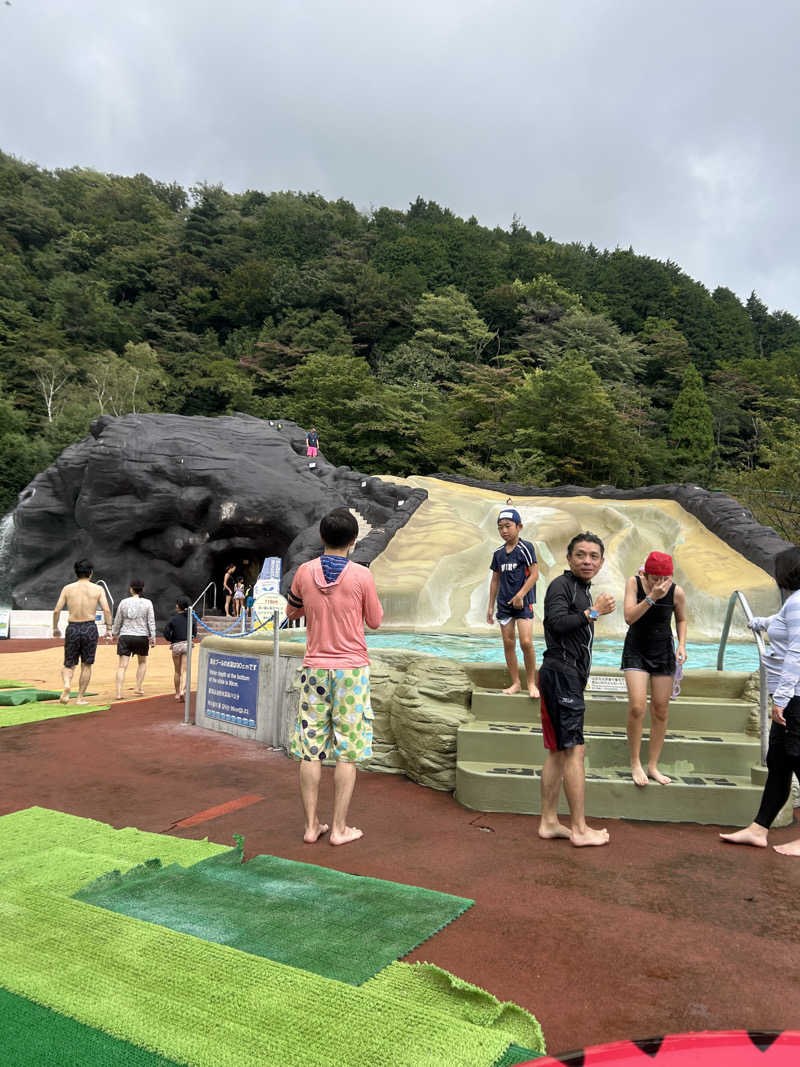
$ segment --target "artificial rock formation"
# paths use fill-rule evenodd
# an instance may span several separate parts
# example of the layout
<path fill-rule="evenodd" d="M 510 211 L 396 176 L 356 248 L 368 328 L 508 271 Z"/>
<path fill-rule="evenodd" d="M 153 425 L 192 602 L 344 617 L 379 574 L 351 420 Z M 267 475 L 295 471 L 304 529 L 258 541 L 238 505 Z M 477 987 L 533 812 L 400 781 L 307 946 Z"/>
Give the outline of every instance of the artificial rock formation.
<path fill-rule="evenodd" d="M 354 509 L 372 529 L 355 547 L 352 559 L 368 564 L 385 546 L 425 497 L 424 490 L 411 490 L 328 463 L 321 455 L 313 462 L 305 457 L 305 431 L 290 421 L 270 422 L 243 415 L 215 418 L 146 414 L 94 420 L 89 437 L 70 447 L 22 492 L 13 515 L 15 531 L 11 571 L 12 602 L 16 608 L 50 608 L 63 584 L 73 579 L 72 564 L 77 558 L 87 556 L 117 597 L 126 594 L 130 578 L 141 577 L 160 617 L 171 614 L 177 595 L 197 596 L 211 579 L 219 584 L 225 567 L 231 561 L 251 575 L 267 555 L 282 557 L 284 592 L 298 564 L 319 554 L 319 518 L 337 505 Z"/>

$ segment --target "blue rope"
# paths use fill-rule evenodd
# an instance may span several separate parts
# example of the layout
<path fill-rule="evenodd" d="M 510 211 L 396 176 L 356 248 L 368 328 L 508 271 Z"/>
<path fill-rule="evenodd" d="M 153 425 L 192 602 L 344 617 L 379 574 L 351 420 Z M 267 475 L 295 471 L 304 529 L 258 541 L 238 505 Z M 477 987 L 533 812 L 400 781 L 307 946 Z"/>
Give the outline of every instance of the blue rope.
<path fill-rule="evenodd" d="M 223 631 L 216 631 L 203 622 L 192 609 L 193 618 L 205 629 L 211 634 L 232 638 L 248 636 L 269 625 L 269 622 L 264 622 L 250 630 L 236 633 L 235 634 L 230 632 L 234 627 L 240 625 L 240 620 L 238 620 L 230 627 Z"/>

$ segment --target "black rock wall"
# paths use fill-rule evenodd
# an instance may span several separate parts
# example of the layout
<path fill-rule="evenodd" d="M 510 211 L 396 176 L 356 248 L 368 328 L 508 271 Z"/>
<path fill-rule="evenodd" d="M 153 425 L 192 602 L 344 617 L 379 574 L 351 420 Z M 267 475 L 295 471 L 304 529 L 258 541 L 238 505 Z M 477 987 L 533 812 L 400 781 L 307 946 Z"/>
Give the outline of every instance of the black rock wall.
<path fill-rule="evenodd" d="M 14 517 L 15 532 L 11 584 L 14 608 L 49 609 L 64 584 L 73 579 L 73 562 L 84 555 L 93 561 L 96 577 L 105 579 L 116 598 L 126 595 L 130 578 L 141 577 L 161 619 L 171 614 L 177 595 L 197 596 L 211 579 L 218 583 L 228 561 L 259 566 L 266 555 L 283 557 L 285 592 L 298 565 L 319 553 L 318 520 L 335 506 L 354 507 L 374 529 L 356 548 L 352 558 L 364 564 L 375 558 L 426 497 L 424 490 L 412 490 L 329 463 L 321 456 L 310 462 L 305 455 L 305 431 L 290 421 L 270 422 L 243 415 L 215 418 L 146 414 L 95 419 L 89 437 L 70 447 L 20 494 Z"/>

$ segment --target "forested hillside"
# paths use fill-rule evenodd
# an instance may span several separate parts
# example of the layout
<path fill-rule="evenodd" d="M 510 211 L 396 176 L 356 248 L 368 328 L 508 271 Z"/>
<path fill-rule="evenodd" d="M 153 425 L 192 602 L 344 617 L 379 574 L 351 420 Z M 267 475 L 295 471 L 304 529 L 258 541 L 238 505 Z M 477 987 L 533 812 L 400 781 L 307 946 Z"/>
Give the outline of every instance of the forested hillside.
<path fill-rule="evenodd" d="M 728 289 L 709 291 L 674 265 L 634 254 L 554 241 L 514 220 L 508 230 L 489 229 L 420 198 L 405 211 L 376 208 L 364 215 L 347 201 L 289 192 L 231 194 L 216 185 L 184 189 L 139 176 L 123 178 L 80 169 L 49 172 L 0 153 L 0 439 L 4 460 L 0 480 L 0 513 L 13 506 L 17 492 L 65 446 L 87 434 L 90 420 L 102 412 L 160 411 L 211 416 L 237 411 L 317 425 L 326 457 L 369 473 L 448 472 L 543 485 L 613 483 L 619 486 L 689 480 L 731 490 L 783 533 L 797 541 L 800 506 L 800 321 L 784 311 L 770 312 L 754 293 L 744 304 Z"/>

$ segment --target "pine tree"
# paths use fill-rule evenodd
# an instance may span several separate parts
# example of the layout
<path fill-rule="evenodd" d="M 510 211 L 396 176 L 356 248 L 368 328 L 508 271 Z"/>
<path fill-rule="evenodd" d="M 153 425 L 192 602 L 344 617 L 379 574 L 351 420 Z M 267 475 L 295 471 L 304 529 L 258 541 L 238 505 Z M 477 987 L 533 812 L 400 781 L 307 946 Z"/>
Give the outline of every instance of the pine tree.
<path fill-rule="evenodd" d="M 704 389 L 702 378 L 693 363 L 687 369 L 681 390 L 676 399 L 672 411 L 670 430 L 679 472 L 680 477 L 701 479 L 709 476 L 714 453 L 713 419 L 710 405 Z"/>

